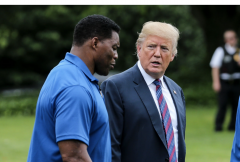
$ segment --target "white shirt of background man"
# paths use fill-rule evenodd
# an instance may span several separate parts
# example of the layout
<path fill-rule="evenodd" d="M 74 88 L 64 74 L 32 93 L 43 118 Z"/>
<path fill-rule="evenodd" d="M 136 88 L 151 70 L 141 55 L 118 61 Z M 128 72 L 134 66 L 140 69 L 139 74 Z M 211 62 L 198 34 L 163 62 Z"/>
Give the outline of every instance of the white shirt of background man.
<path fill-rule="evenodd" d="M 215 51 L 212 57 L 210 64 L 211 68 L 220 68 L 222 66 L 222 62 L 224 58 L 224 51 L 222 47 L 218 47 Z M 220 78 L 224 80 L 235 79 L 240 79 L 240 72 L 235 73 L 231 74 L 225 73 L 220 74 Z M 231 46 L 230 45 L 226 43 L 225 46 L 226 51 L 231 55 L 234 55 L 236 51 L 236 48 Z M 240 57 L 240 52 L 239 55 Z"/>
<path fill-rule="evenodd" d="M 215 51 L 212 57 L 210 64 L 211 68 L 220 68 L 222 64 L 222 62 L 224 55 L 224 51 L 222 47 L 218 47 Z M 231 55 L 235 54 L 236 50 L 236 48 L 229 45 L 230 44 L 225 44 L 225 48 L 227 52 Z"/>

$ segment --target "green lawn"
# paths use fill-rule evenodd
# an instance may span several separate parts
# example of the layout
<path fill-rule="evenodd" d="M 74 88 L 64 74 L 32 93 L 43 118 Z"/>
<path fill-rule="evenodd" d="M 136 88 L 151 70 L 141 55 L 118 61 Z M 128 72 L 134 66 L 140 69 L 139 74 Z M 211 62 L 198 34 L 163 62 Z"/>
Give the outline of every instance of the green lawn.
<path fill-rule="evenodd" d="M 28 117 L 19 116 L 15 117 L 0 117 L 0 162 L 26 162 L 27 160 L 27 156 L 31 138 L 34 122 L 34 117 Z"/>
<path fill-rule="evenodd" d="M 234 132 L 228 132 L 226 129 L 222 132 L 217 132 L 217 133 L 213 131 L 214 126 L 213 124 L 215 113 L 215 109 L 210 107 L 211 108 L 196 106 L 187 109 L 187 120 L 186 137 L 187 153 L 186 158 L 186 162 L 229 162 Z M 15 117 L 0 117 L 0 162 L 26 162 L 34 121 L 34 117 L 24 117 L 19 116 Z M 225 129 L 227 125 L 225 121 Z"/>
<path fill-rule="evenodd" d="M 224 127 L 225 128 L 223 132 L 214 132 L 214 121 L 215 113 L 216 109 L 212 108 L 204 107 L 195 107 L 191 109 L 187 109 L 187 115 L 186 138 L 186 148 L 187 146 L 186 162 L 229 162 L 230 160 L 231 151 L 234 134 L 234 132 L 227 131 L 227 125 L 229 121 L 230 112 L 228 111 L 227 117 L 225 122 Z"/>

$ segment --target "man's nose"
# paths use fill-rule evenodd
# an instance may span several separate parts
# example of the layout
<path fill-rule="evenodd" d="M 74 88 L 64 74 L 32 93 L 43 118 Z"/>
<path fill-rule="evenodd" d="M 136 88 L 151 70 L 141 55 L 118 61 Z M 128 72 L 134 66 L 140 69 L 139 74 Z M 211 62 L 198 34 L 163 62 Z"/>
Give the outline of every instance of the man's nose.
<path fill-rule="evenodd" d="M 113 57 L 115 60 L 118 59 L 118 53 L 116 52 L 114 52 L 114 57 Z"/>
<path fill-rule="evenodd" d="M 154 55 L 156 57 L 161 57 L 161 52 L 160 47 L 156 47 L 156 49 Z"/>

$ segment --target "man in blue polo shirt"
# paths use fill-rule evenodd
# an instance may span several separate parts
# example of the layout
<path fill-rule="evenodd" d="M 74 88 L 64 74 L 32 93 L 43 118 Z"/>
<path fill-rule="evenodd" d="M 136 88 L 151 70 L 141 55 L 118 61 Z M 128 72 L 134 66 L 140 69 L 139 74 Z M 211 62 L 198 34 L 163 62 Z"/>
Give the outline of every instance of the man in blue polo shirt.
<path fill-rule="evenodd" d="M 239 99 L 237 111 L 236 122 L 235 129 L 235 133 L 234 137 L 233 142 L 231 153 L 231 157 L 230 162 L 240 162 L 240 97 Z"/>
<path fill-rule="evenodd" d="M 42 88 L 38 99 L 36 111 L 36 117 L 27 162 L 63 162 L 73 161 L 94 162 L 111 162 L 111 146 L 110 137 L 108 116 L 104 102 L 104 98 L 98 86 L 98 80 L 92 75 L 96 72 L 100 75 L 108 75 L 110 69 L 114 68 L 116 59 L 118 58 L 117 49 L 120 45 L 119 38 L 120 27 L 109 18 L 99 15 L 91 15 L 79 21 L 75 28 L 73 38 L 73 44 L 70 53 L 66 54 L 65 59 L 60 62 L 57 66 L 52 69 L 45 82 Z"/>

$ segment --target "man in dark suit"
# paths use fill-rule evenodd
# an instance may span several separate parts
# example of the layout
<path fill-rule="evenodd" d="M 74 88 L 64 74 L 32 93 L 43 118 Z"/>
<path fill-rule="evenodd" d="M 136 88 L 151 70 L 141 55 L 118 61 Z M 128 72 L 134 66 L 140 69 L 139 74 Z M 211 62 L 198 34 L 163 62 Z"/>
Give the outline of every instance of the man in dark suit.
<path fill-rule="evenodd" d="M 172 80 L 164 75 L 169 63 L 173 60 L 177 53 L 177 42 L 179 37 L 179 33 L 178 29 L 171 25 L 166 23 L 156 22 L 146 22 L 143 26 L 142 30 L 136 43 L 137 49 L 137 53 L 139 60 L 133 67 L 121 73 L 111 77 L 102 83 L 101 87 L 105 97 L 105 101 L 109 116 L 112 147 L 112 162 L 184 162 L 186 153 L 185 138 L 186 116 L 184 95 L 181 88 Z"/>

